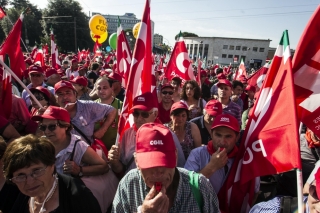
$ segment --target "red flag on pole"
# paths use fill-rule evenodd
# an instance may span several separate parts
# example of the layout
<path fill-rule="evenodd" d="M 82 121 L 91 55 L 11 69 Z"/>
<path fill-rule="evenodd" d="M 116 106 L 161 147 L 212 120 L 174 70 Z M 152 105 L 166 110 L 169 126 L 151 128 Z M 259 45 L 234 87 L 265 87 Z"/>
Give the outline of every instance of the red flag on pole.
<path fill-rule="evenodd" d="M 2 82 L 2 90 L 0 108 L 0 112 L 5 118 L 9 119 L 11 114 L 12 102 L 12 92 L 11 77 L 10 73 L 7 72 L 1 68 L 0 69 L 0 78 Z"/>
<path fill-rule="evenodd" d="M 291 59 L 288 32 L 284 31 L 282 38 L 279 44 L 270 68 L 262 87 L 259 98 L 254 105 L 252 116 L 249 119 L 240 147 L 239 152 L 233 164 L 229 175 L 218 195 L 220 204 L 220 210 L 223 212 L 248 212 L 254 197 L 254 188 L 255 178 L 261 176 L 285 172 L 296 168 L 301 169 L 298 128 L 297 115 L 296 110 Z"/>
<path fill-rule="evenodd" d="M 118 134 L 120 135 L 120 139 L 117 141 L 121 141 L 121 137 L 124 131 L 130 127 L 133 123 L 133 117 L 129 112 L 133 105 L 133 99 L 137 96 L 147 92 L 153 93 L 155 86 L 152 86 L 152 78 L 154 78 L 154 75 L 152 75 L 152 49 L 151 44 L 152 40 L 151 33 L 150 5 L 150 0 L 146 0 L 143 16 L 141 22 L 140 28 L 136 42 L 131 65 L 128 80 L 128 85 L 126 89 L 126 96 L 123 105 L 121 116 L 119 121 Z M 129 118 L 129 114 L 131 115 Z"/>
<path fill-rule="evenodd" d="M 54 69 L 59 69 L 61 68 L 61 64 L 58 55 L 59 57 L 58 49 L 54 41 L 54 36 L 52 28 L 51 31 L 51 53 L 52 63 L 52 67 L 56 68 Z"/>
<path fill-rule="evenodd" d="M 297 46 L 296 51 L 294 55 L 293 62 L 294 81 L 295 87 L 296 102 L 298 113 L 298 119 L 302 122 L 318 136 L 320 137 L 320 39 L 320 7 L 319 5 L 309 21 L 303 33 Z"/>
<path fill-rule="evenodd" d="M 267 72 L 269 69 L 271 62 L 271 60 L 263 66 L 247 79 L 248 86 L 249 85 L 254 86 L 256 88 L 256 92 L 258 92 L 262 86 L 264 80 L 266 76 Z"/>
<path fill-rule="evenodd" d="M 247 76 L 246 69 L 242 58 L 241 61 L 241 62 L 238 69 L 235 74 L 235 78 L 233 78 L 237 80 L 239 76 L 244 75 L 246 78 Z"/>
<path fill-rule="evenodd" d="M 0 6 L 0 20 L 4 18 L 6 15 L 6 14 L 3 8 Z"/>
<path fill-rule="evenodd" d="M 191 63 L 185 43 L 182 36 L 182 34 L 180 31 L 179 38 L 180 36 L 179 41 L 176 42 L 169 61 L 166 68 L 166 76 L 170 81 L 173 77 L 177 76 L 181 78 L 182 79 L 182 83 L 183 85 L 185 81 L 190 80 L 195 80 L 195 77 L 193 73 L 192 63 Z"/>

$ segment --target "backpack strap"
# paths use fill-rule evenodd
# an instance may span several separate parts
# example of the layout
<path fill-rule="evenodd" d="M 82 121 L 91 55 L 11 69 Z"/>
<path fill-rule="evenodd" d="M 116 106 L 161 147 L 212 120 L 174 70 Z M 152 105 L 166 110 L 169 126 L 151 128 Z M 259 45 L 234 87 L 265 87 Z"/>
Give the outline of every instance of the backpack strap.
<path fill-rule="evenodd" d="M 202 196 L 200 192 L 199 179 L 199 174 L 193 171 L 189 171 L 189 181 L 192 191 L 193 194 L 196 200 L 200 211 L 202 212 L 203 200 Z"/>

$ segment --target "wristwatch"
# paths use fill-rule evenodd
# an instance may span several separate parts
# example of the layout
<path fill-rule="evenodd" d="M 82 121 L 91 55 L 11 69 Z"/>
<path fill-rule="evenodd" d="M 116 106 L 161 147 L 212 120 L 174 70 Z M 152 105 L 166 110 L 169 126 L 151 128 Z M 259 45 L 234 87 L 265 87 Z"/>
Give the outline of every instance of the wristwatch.
<path fill-rule="evenodd" d="M 78 166 L 80 167 L 80 171 L 78 175 L 80 177 L 84 176 L 83 175 L 82 166 Z"/>

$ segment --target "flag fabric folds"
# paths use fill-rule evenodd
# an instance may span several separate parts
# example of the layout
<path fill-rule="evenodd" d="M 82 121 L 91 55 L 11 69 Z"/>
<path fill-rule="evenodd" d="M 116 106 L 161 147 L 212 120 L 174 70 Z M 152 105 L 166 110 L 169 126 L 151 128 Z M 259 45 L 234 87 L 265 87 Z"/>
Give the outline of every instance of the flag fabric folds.
<path fill-rule="evenodd" d="M 254 105 L 252 115 L 249 119 L 239 150 L 239 152 L 233 164 L 228 177 L 218 195 L 222 212 L 248 212 L 254 196 L 255 184 L 255 178 L 261 176 L 285 172 L 296 168 L 301 169 L 298 128 L 297 115 L 295 104 L 293 82 L 292 64 L 291 59 L 288 32 L 284 31 L 282 38 L 277 49 L 273 60 L 262 87 L 259 98 Z"/>
<path fill-rule="evenodd" d="M 242 58 L 241 61 L 241 62 L 237 71 L 236 71 L 234 79 L 237 80 L 239 76 L 244 75 L 246 78 L 247 76 L 246 69 Z"/>
<path fill-rule="evenodd" d="M 303 122 L 307 127 L 313 131 L 316 135 L 320 137 L 320 39 L 320 7 L 319 5 L 309 21 L 301 37 L 296 49 L 293 60 L 294 83 L 295 85 L 296 102 L 298 114 L 299 121 Z"/>
<path fill-rule="evenodd" d="M 0 20 L 4 18 L 6 15 L 6 13 L 2 7 L 0 5 Z"/>
<path fill-rule="evenodd" d="M 51 55 L 52 63 L 52 67 L 56 69 L 60 69 L 61 67 L 61 62 L 60 64 L 58 49 L 54 41 L 54 37 L 53 30 L 51 30 Z"/>
<path fill-rule="evenodd" d="M 267 72 L 268 71 L 272 60 L 271 60 L 263 66 L 247 79 L 248 86 L 249 85 L 254 86 L 256 88 L 256 92 L 258 92 L 262 86 L 264 80 L 266 76 Z"/>

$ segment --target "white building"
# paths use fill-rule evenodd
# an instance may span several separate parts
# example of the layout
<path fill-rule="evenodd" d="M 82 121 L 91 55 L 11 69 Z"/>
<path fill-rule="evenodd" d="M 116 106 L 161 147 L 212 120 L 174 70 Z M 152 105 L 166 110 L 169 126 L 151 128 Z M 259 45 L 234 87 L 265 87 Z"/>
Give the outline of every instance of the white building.
<path fill-rule="evenodd" d="M 267 58 L 269 47 L 271 40 L 267 39 L 251 39 L 237 38 L 215 37 L 188 37 L 184 38 L 190 58 L 195 59 L 198 55 L 200 53 L 201 58 L 207 58 L 207 65 L 214 64 L 218 63 L 223 65 L 236 64 L 240 63 L 242 58 L 246 65 L 248 65 L 253 62 L 255 66 L 263 66 Z"/>
<path fill-rule="evenodd" d="M 105 15 L 101 14 L 107 21 L 108 25 L 108 29 L 107 30 L 109 35 L 110 35 L 117 32 L 118 22 L 118 17 L 119 17 L 123 30 L 130 29 L 132 30 L 135 24 L 139 22 L 141 22 L 141 20 L 136 18 L 136 15 L 132 13 L 126 13 L 123 15 L 108 15 L 110 14 Z M 154 32 L 154 23 L 151 19 L 152 31 L 151 30 L 152 35 L 152 39 L 153 38 Z M 92 16 L 101 13 L 92 12 Z"/>
<path fill-rule="evenodd" d="M 159 44 L 163 44 L 163 36 L 156 33 L 156 35 L 155 33 L 153 37 L 154 41 L 153 39 L 154 43 L 154 44 L 159 45 Z"/>

